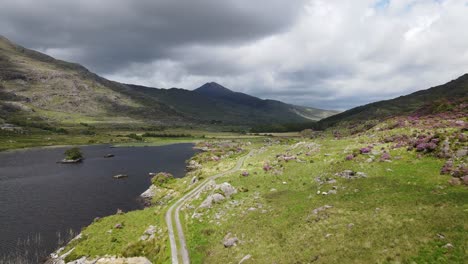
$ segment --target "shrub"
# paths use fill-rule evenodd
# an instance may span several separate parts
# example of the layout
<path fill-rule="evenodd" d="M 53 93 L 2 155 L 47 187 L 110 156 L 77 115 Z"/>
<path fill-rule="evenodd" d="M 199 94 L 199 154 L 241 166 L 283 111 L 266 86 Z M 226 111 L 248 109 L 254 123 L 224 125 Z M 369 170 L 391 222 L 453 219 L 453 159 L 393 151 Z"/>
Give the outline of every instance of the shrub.
<path fill-rule="evenodd" d="M 384 161 L 391 160 L 391 157 L 389 153 L 385 152 L 384 152 L 380 158 L 381 161 Z"/>
<path fill-rule="evenodd" d="M 364 147 L 366 148 L 361 148 L 360 151 L 361 154 L 367 154 L 371 152 L 371 147 Z"/>
<path fill-rule="evenodd" d="M 268 162 L 265 162 L 263 166 L 263 170 L 266 172 L 270 171 L 272 168 Z"/>
<path fill-rule="evenodd" d="M 186 137 L 194 137 L 190 134 L 181 134 L 163 133 L 151 133 L 147 132 L 141 135 L 143 136 L 140 137 L 165 137 L 169 138 Z"/>
<path fill-rule="evenodd" d="M 78 132 L 82 135 L 93 135 L 97 134 L 93 131 L 88 129 L 86 130 L 82 130 Z"/>
<path fill-rule="evenodd" d="M 66 158 L 66 159 L 73 160 L 82 159 L 83 157 L 81 150 L 77 147 L 73 147 L 73 148 L 66 150 L 64 154 L 65 154 Z"/>
<path fill-rule="evenodd" d="M 159 172 L 161 173 L 157 173 L 151 180 L 152 184 L 156 185 L 157 186 L 162 186 L 165 184 L 166 184 L 173 179 L 174 179 L 173 175 L 169 173 L 165 172 Z"/>
<path fill-rule="evenodd" d="M 135 140 L 142 141 L 143 139 L 142 137 L 137 135 L 138 134 L 133 133 L 132 134 L 128 134 L 127 137 Z"/>

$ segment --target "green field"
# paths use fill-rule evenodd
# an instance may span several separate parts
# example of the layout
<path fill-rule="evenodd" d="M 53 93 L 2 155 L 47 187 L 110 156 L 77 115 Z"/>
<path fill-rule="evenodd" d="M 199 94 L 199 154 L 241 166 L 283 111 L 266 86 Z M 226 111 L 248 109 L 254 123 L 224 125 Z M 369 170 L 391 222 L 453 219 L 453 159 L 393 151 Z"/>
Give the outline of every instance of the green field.
<path fill-rule="evenodd" d="M 202 133 L 206 137 L 198 136 L 193 140 L 206 149 L 192 159 L 202 164 L 202 168 L 188 173 L 185 178 L 172 180 L 160 186 L 151 206 L 144 210 L 106 217 L 83 229 L 82 238 L 72 242 L 64 252 L 74 248 L 67 261 L 84 256 L 91 258 L 106 255 L 124 256 L 145 256 L 154 263 L 170 263 L 170 250 L 164 217 L 167 207 L 198 184 L 189 184 L 193 176 L 201 180 L 233 167 L 237 159 L 253 149 L 254 154 L 246 160 L 241 170 L 216 180 L 217 184 L 227 182 L 237 189 L 237 194 L 209 208 L 198 208 L 207 196 L 218 191 L 212 189 L 204 192 L 183 207 L 181 217 L 192 263 L 236 263 L 249 254 L 251 258 L 244 263 L 345 263 L 466 263 L 468 259 L 468 190 L 466 185 L 449 185 L 450 175 L 441 175 L 440 170 L 446 161 L 431 153 L 419 152 L 402 147 L 394 148 L 394 143 L 385 139 L 391 136 L 412 136 L 416 133 L 429 133 L 444 132 L 446 137 L 467 135 L 462 129 L 426 130 L 410 127 L 389 129 L 389 121 L 363 133 L 338 138 L 327 132 L 314 139 L 302 138 L 297 135 L 251 136 L 216 134 Z M 140 237 L 151 224 L 159 229 L 154 239 L 141 242 Z M 229 233 L 239 239 L 237 246 L 226 248 L 222 239 Z M 347 170 L 364 173 L 366 177 L 344 178 L 338 175 Z M 369 154 L 359 154 L 359 149 L 370 145 L 374 148 Z M 466 146 L 464 142 L 453 139 L 455 148 Z M 456 164 L 466 164 L 465 156 L 456 159 Z M 345 158 L 352 153 L 357 154 L 350 161 Z M 391 157 L 383 162 L 385 152 Z M 169 140 L 189 140 L 189 137 Z M 122 228 L 114 228 L 116 224 L 122 224 Z"/>

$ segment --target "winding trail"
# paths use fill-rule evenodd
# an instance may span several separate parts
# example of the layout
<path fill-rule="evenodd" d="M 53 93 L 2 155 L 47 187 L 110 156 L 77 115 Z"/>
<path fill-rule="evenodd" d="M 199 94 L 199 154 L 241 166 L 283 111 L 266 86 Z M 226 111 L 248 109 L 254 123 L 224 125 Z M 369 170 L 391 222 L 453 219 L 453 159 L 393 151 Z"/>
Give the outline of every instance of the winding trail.
<path fill-rule="evenodd" d="M 224 172 L 213 175 L 209 177 L 203 182 L 198 186 L 185 195 L 173 204 L 168 210 L 165 215 L 165 220 L 168 228 L 169 240 L 170 238 L 171 254 L 172 264 L 179 264 L 179 254 L 183 264 L 189 264 L 190 262 L 187 246 L 183 230 L 179 215 L 181 208 L 186 201 L 194 197 L 199 194 L 208 183 L 210 181 L 239 170 L 242 167 L 245 160 L 253 154 L 253 150 L 246 155 L 240 158 L 237 162 L 234 168 Z M 176 231 L 178 235 L 177 240 L 176 240 L 174 228 L 174 221 L 175 223 Z M 177 249 L 179 242 L 180 250 Z"/>

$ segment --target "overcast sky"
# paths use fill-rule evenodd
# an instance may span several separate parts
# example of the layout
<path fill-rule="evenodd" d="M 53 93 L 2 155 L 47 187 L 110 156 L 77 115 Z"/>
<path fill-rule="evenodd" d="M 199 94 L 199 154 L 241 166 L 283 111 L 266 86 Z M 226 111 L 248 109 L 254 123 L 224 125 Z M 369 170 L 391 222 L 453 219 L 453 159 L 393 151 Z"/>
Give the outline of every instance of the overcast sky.
<path fill-rule="evenodd" d="M 107 78 L 122 82 L 164 88 L 176 87 L 194 89 L 206 82 L 215 81 L 229 88 L 261 97 L 282 100 L 286 102 L 330 109 L 345 109 L 377 100 L 386 99 L 444 83 L 468 72 L 468 0 L 341 0 L 139 0 L 86 0 L 74 1 L 52 0 L 0 0 L 0 34 L 24 46 L 41 51 L 58 58 L 79 63 Z"/>

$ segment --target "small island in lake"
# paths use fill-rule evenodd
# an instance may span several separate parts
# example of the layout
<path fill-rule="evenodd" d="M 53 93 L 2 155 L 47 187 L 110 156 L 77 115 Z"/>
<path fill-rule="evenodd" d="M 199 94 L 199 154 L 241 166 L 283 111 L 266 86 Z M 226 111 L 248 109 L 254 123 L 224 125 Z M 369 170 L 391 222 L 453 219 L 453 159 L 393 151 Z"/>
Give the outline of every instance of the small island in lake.
<path fill-rule="evenodd" d="M 74 163 L 78 163 L 82 162 L 83 158 L 83 155 L 81 151 L 78 147 L 73 147 L 73 148 L 66 150 L 64 154 L 65 154 L 65 158 L 60 161 L 60 163 L 67 164 Z"/>

